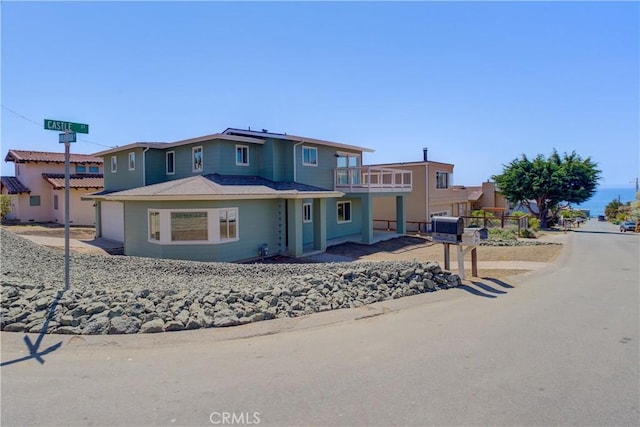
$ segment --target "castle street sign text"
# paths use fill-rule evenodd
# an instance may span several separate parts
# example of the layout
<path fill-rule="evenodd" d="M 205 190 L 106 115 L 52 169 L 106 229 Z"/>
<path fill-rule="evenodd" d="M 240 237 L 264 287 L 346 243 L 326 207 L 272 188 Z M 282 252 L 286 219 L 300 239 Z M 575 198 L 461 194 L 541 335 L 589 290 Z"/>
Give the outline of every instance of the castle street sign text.
<path fill-rule="evenodd" d="M 89 134 L 89 125 L 87 124 L 75 123 L 49 119 L 44 119 L 44 128 L 47 130 L 52 130 L 64 132 L 66 131 L 85 134 Z"/>

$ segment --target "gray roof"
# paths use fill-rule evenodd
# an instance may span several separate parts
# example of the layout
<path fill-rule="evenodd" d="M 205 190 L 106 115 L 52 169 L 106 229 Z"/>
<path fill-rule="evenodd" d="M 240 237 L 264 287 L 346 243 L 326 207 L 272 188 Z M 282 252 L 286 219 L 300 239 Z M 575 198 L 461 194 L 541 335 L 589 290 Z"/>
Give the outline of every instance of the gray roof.
<path fill-rule="evenodd" d="M 265 130 L 261 132 L 234 128 L 228 128 L 221 133 L 226 135 L 230 135 L 250 137 L 263 139 L 270 138 L 285 140 L 301 143 L 305 143 L 328 146 L 340 149 L 339 148 L 357 151 L 369 152 L 371 153 L 375 151 L 375 150 L 369 148 L 350 145 L 331 141 L 299 136 L 283 133 L 276 133 Z"/>
<path fill-rule="evenodd" d="M 94 193 L 93 196 L 110 200 L 209 200 L 242 199 L 299 198 L 340 197 L 345 193 L 294 182 L 276 182 L 255 176 L 245 176 L 210 174 L 190 177 L 106 194 L 102 193 Z"/>

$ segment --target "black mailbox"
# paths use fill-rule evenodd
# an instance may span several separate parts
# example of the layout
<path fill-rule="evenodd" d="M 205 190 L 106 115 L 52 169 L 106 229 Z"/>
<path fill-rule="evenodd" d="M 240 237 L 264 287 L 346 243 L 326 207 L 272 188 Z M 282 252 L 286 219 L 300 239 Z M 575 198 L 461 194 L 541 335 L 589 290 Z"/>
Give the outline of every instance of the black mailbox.
<path fill-rule="evenodd" d="M 464 233 L 464 220 L 460 217 L 455 217 L 437 216 L 432 218 L 432 237 L 434 242 L 454 243 L 458 243 L 462 241 L 462 236 Z"/>

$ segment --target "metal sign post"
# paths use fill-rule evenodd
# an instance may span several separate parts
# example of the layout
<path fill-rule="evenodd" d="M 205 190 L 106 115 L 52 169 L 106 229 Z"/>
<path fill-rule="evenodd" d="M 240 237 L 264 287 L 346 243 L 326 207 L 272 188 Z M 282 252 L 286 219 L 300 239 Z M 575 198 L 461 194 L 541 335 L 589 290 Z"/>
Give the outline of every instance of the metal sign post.
<path fill-rule="evenodd" d="M 64 133 L 59 134 L 59 143 L 65 143 L 65 216 L 65 247 L 64 251 L 65 263 L 64 271 L 65 281 L 65 290 L 68 290 L 70 285 L 69 269 L 70 247 L 70 142 L 76 142 L 76 132 L 81 133 L 88 134 L 89 124 L 84 124 L 54 120 L 50 119 L 44 119 L 44 129 L 48 130 L 63 131 Z"/>
<path fill-rule="evenodd" d="M 67 130 L 63 134 L 59 134 L 59 142 L 65 144 L 65 247 L 64 251 L 65 257 L 65 290 L 69 289 L 70 280 L 69 278 L 70 238 L 70 142 L 76 142 L 76 136 L 75 132 L 71 132 Z"/>

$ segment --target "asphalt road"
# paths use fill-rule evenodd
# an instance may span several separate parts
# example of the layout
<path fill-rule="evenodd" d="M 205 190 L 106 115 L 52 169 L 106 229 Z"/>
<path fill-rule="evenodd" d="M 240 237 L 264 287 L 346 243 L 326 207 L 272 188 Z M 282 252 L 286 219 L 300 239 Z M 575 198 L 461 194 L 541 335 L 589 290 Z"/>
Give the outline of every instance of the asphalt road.
<path fill-rule="evenodd" d="M 300 319 L 285 319 L 223 330 L 205 330 L 153 335 L 72 337 L 46 335 L 39 347 L 40 351 L 62 341 L 61 347 L 43 356 L 44 365 L 33 359 L 6 364 L 30 354 L 21 334 L 2 333 L 1 421 L 2 426 L 51 425 L 238 425 L 329 425 L 640 425 L 639 333 L 640 235 L 633 233 L 619 233 L 613 225 L 592 221 L 571 234 L 556 266 L 520 277 L 509 283 L 480 279 L 463 287 L 379 304 L 373 307 L 320 314 Z"/>

